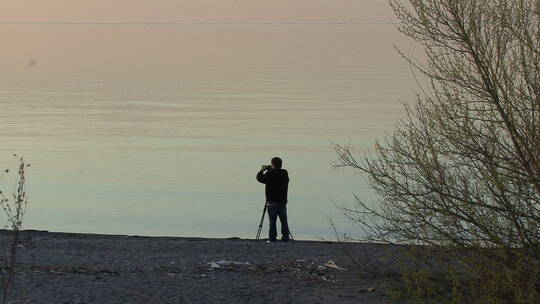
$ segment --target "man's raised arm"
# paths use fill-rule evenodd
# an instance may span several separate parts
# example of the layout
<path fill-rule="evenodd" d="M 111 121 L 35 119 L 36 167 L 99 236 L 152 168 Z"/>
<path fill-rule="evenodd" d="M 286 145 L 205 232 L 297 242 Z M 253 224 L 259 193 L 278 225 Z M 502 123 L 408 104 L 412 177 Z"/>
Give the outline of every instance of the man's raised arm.
<path fill-rule="evenodd" d="M 259 172 L 257 173 L 256 178 L 258 182 L 265 184 L 268 182 L 268 178 L 266 174 L 264 173 L 267 169 L 266 166 L 263 166 Z"/>

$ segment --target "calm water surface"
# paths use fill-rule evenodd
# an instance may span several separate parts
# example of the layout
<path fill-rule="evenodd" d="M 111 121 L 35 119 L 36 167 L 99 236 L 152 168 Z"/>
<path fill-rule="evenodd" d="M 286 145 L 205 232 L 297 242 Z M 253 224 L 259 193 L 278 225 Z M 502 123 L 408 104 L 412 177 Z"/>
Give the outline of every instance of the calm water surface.
<path fill-rule="evenodd" d="M 263 186 L 254 181 L 257 170 L 273 156 L 281 156 L 291 177 L 289 213 L 292 231 L 297 238 L 333 238 L 328 218 L 333 218 L 340 229 L 348 230 L 350 226 L 331 202 L 352 205 L 352 192 L 368 199 L 374 198 L 361 177 L 348 171 L 335 171 L 330 165 L 336 158 L 331 142 L 351 143 L 360 151 L 367 151 L 376 139 L 389 132 L 402 109 L 400 102 L 411 100 L 415 84 L 409 69 L 393 48 L 393 44 L 406 44 L 391 24 L 185 24 L 181 25 L 131 24 L 0 24 L 0 36 L 8 38 L 3 43 L 0 61 L 0 166 L 13 167 L 10 155 L 18 152 L 33 164 L 28 173 L 30 201 L 25 227 L 46 230 L 126 234 L 222 237 L 251 237 L 255 235 L 263 204 Z M 12 180 L 6 178 L 0 183 L 9 189 Z"/>

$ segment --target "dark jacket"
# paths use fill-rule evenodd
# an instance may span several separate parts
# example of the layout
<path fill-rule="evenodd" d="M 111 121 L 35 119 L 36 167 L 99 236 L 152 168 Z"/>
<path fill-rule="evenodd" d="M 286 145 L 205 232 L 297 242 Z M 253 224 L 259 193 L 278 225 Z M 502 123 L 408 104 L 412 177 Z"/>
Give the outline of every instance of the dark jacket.
<path fill-rule="evenodd" d="M 287 170 L 281 169 L 270 169 L 272 170 L 258 172 L 256 177 L 259 182 L 266 185 L 265 189 L 266 201 L 270 203 L 287 204 L 287 196 L 289 179 Z"/>

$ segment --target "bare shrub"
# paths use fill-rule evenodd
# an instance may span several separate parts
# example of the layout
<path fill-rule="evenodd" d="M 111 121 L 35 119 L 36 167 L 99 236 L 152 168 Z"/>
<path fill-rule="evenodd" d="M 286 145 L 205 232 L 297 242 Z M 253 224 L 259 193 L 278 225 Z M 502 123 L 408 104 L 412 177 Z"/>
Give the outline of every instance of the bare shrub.
<path fill-rule="evenodd" d="M 17 250 L 20 239 L 20 233 L 27 204 L 26 186 L 25 169 L 31 164 L 26 164 L 21 156 L 14 155 L 18 162 L 18 173 L 11 198 L 8 197 L 0 190 L 0 205 L 7 217 L 7 222 L 6 227 L 12 231 L 9 239 L 5 248 L 4 257 L 2 268 L 2 275 L 1 279 L 3 296 L 2 294 L 2 303 L 6 303 L 9 292 L 13 284 L 16 272 L 16 260 Z M 9 173 L 9 170 L 5 170 L 2 174 Z"/>
<path fill-rule="evenodd" d="M 430 83 L 417 97 L 417 103 L 406 107 L 406 116 L 398 122 L 394 132 L 376 145 L 374 153 L 356 157 L 348 145 L 335 145 L 339 160 L 336 167 L 350 167 L 366 173 L 367 180 L 381 199 L 376 202 L 368 202 L 356 197 L 357 207 L 343 211 L 364 229 L 366 240 L 386 243 L 423 246 L 419 257 L 447 273 L 436 286 L 443 286 L 458 298 L 481 303 L 501 303 L 505 301 L 531 303 L 540 301 L 540 0 L 409 0 L 405 3 L 389 0 L 400 22 L 398 27 L 402 33 L 417 41 L 425 49 L 426 61 L 420 61 L 403 56 Z M 409 268 L 406 272 L 408 281 L 436 281 L 421 270 Z M 435 292 L 427 293 L 417 290 L 418 298 L 442 293 L 434 287 Z"/>

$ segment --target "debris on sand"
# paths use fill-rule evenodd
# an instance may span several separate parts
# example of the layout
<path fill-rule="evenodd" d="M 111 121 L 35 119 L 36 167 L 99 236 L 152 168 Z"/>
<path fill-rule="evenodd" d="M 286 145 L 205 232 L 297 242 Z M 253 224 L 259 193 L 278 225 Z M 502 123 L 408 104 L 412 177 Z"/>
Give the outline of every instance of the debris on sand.
<path fill-rule="evenodd" d="M 241 262 L 233 261 L 221 260 L 215 263 L 221 266 L 243 266 L 251 264 L 248 262 Z"/>
<path fill-rule="evenodd" d="M 347 270 L 347 269 L 337 266 L 333 260 L 330 260 L 322 265 L 327 268 L 331 268 L 339 270 Z"/>
<path fill-rule="evenodd" d="M 248 262 L 242 262 L 225 260 L 221 260 L 216 262 L 212 261 L 208 263 L 211 269 L 217 269 L 224 268 L 229 269 L 233 269 L 245 267 L 249 267 L 252 265 Z"/>

